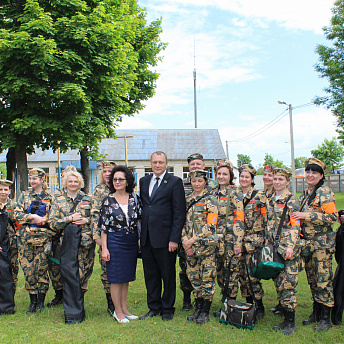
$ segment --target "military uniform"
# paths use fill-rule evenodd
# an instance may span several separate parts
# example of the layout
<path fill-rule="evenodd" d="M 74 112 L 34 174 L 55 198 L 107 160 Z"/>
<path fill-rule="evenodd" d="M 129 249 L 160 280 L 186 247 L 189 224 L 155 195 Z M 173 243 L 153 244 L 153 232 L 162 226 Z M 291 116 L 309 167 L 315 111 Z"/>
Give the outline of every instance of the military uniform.
<path fill-rule="evenodd" d="M 97 185 L 93 192 L 92 196 L 91 205 L 91 228 L 93 240 L 101 239 L 101 232 L 98 226 L 98 222 L 102 203 L 105 197 L 109 195 L 110 191 L 109 188 L 105 182 Z M 106 294 L 110 294 L 110 285 L 107 280 L 106 267 L 106 263 L 102 257 L 102 250 L 100 245 L 98 250 L 99 258 L 99 262 L 101 266 L 102 273 L 101 274 L 101 281 L 105 290 Z"/>
<path fill-rule="evenodd" d="M 219 216 L 217 228 L 217 231 L 222 237 L 217 254 L 217 279 L 219 287 L 223 290 L 224 286 L 224 280 L 227 270 L 228 264 L 231 258 L 233 263 L 231 266 L 232 274 L 234 274 L 233 279 L 231 277 L 229 289 L 231 294 L 237 293 L 238 286 L 236 277 L 238 272 L 236 268 L 238 262 L 233 262 L 239 258 L 234 256 L 234 252 L 233 249 L 237 240 L 242 241 L 244 234 L 244 216 L 242 199 L 242 195 L 240 194 L 235 186 L 227 185 L 225 189 L 221 190 L 217 188 L 212 191 L 212 194 L 218 198 Z"/>
<path fill-rule="evenodd" d="M 49 288 L 48 265 L 48 256 L 51 250 L 51 239 L 53 232 L 45 226 L 41 227 L 31 225 L 30 214 L 29 212 L 34 200 L 40 199 L 43 205 L 45 205 L 47 215 L 48 214 L 51 202 L 51 196 L 44 191 L 37 195 L 33 189 L 32 190 L 22 192 L 19 198 L 16 206 L 14 210 L 14 219 L 21 225 L 17 232 L 19 259 L 25 278 L 25 286 L 27 291 L 32 295 L 40 294 L 45 296 Z"/>
<path fill-rule="evenodd" d="M 332 280 L 333 280 L 332 263 L 332 257 L 335 247 L 335 233 L 333 230 L 333 226 L 337 218 L 337 212 L 335 206 L 335 199 L 333 191 L 329 188 L 325 186 L 321 186 L 316 191 L 315 199 L 309 205 L 306 199 L 313 193 L 313 188 L 308 188 L 300 197 L 300 202 L 302 206 L 301 211 L 306 212 L 306 219 L 301 221 L 303 238 L 307 243 L 302 255 L 305 260 L 305 267 L 308 281 L 311 290 L 312 296 L 315 301 L 328 307 L 334 307 L 334 302 Z"/>
<path fill-rule="evenodd" d="M 296 294 L 296 289 L 298 282 L 298 275 L 300 260 L 300 224 L 298 220 L 293 220 L 290 215 L 295 211 L 299 211 L 299 202 L 297 198 L 292 195 L 287 204 L 287 210 L 284 222 L 282 228 L 277 250 L 282 256 L 285 259 L 286 248 L 292 248 L 294 253 L 291 259 L 285 260 L 285 268 L 274 278 L 274 282 L 277 293 L 277 297 L 283 308 L 289 311 L 294 311 L 297 305 Z M 275 201 L 275 193 L 267 202 L 267 213 L 266 244 L 273 244 L 280 222 L 280 221 L 287 198 L 291 195 L 289 190 L 285 189 L 281 196 Z"/>
<path fill-rule="evenodd" d="M 80 283 L 83 291 L 88 291 L 87 285 L 92 273 L 94 264 L 95 248 L 95 244 L 93 240 L 89 222 L 81 226 L 81 242 L 80 242 L 78 258 L 79 265 Z M 61 235 L 61 243 L 63 238 L 63 229 L 70 223 L 67 218 L 71 215 L 71 210 L 74 204 L 73 199 L 65 193 L 53 197 L 51 209 L 49 215 L 48 222 L 53 229 L 59 234 Z M 82 198 L 76 207 L 74 213 L 80 212 L 82 217 L 90 219 L 91 211 L 91 197 L 87 196 L 81 190 L 78 194 L 82 195 Z"/>
<path fill-rule="evenodd" d="M 212 300 L 215 290 L 216 264 L 215 252 L 223 236 L 217 233 L 216 228 L 218 209 L 218 204 L 217 200 L 214 196 L 208 195 L 197 202 L 190 208 L 187 214 L 186 222 L 182 234 L 182 242 L 192 238 L 196 240 L 192 246 L 193 252 L 193 256 L 186 256 L 187 266 L 187 271 L 188 277 L 191 282 L 194 289 L 195 298 L 200 298 Z M 186 197 L 187 207 L 194 199 L 192 194 Z M 216 222 L 207 220 L 208 214 L 215 214 Z M 200 195 L 196 200 L 201 197 Z"/>
<path fill-rule="evenodd" d="M 191 178 L 189 177 L 183 179 L 183 184 L 185 192 L 186 195 L 191 194 L 193 190 L 191 184 Z M 208 179 L 207 190 L 210 191 L 218 187 L 218 183 L 216 180 L 212 179 Z"/>
<path fill-rule="evenodd" d="M 8 200 L 6 204 L 4 204 L 5 210 L 8 215 L 9 220 L 8 227 L 8 233 L 10 240 L 10 244 L 11 264 L 12 274 L 14 291 L 16 291 L 16 285 L 18 281 L 19 262 L 18 261 L 18 242 L 17 235 L 16 231 L 17 225 L 15 222 L 14 215 L 14 209 L 16 205 L 16 204 L 13 200 L 9 199 Z M 1 207 L 1 202 L 0 205 Z"/>

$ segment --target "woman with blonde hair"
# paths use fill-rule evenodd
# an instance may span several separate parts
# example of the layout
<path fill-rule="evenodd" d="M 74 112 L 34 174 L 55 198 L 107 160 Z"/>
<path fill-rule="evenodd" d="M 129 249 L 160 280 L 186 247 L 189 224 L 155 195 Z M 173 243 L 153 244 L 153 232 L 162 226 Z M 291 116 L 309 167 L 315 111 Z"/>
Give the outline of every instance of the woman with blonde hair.
<path fill-rule="evenodd" d="M 94 260 L 94 251 L 95 245 L 92 236 L 90 226 L 91 198 L 83 193 L 81 190 L 84 186 L 83 179 L 79 172 L 72 171 L 68 171 L 63 179 L 62 186 L 67 192 L 53 197 L 51 209 L 48 221 L 52 229 L 60 235 L 61 255 L 60 267 L 61 271 L 63 287 L 63 298 L 65 313 L 65 323 L 78 323 L 84 320 L 85 315 L 84 306 L 84 294 L 87 290 L 87 284 L 93 270 Z"/>

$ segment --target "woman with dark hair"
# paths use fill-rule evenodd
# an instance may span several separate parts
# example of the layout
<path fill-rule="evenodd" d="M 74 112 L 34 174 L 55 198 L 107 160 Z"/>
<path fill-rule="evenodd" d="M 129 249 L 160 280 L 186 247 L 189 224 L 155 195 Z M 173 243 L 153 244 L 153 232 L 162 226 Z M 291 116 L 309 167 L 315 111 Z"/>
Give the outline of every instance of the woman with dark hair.
<path fill-rule="evenodd" d="M 129 282 L 134 281 L 136 277 L 136 265 L 137 261 L 139 232 L 138 231 L 139 220 L 141 217 L 141 206 L 138 196 L 134 193 L 135 179 L 131 171 L 125 166 L 120 166 L 113 167 L 109 180 L 109 184 L 110 194 L 106 197 L 102 203 L 98 225 L 101 231 L 102 251 L 102 257 L 106 263 L 107 279 L 110 284 L 110 290 L 115 309 L 113 316 L 120 323 L 126 323 L 139 317 L 130 313 L 127 308 L 127 298 Z"/>
<path fill-rule="evenodd" d="M 223 296 L 222 303 L 227 296 L 234 298 L 235 288 L 231 283 L 228 287 L 228 296 L 224 289 L 224 281 L 227 271 L 227 266 L 230 260 L 233 262 L 232 267 L 236 267 L 236 256 L 234 259 L 234 246 L 236 246 L 236 239 L 242 238 L 244 234 L 244 221 L 242 196 L 233 182 L 234 176 L 232 163 L 227 160 L 221 160 L 216 162 L 215 170 L 216 172 L 216 178 L 219 185 L 218 187 L 212 190 L 212 195 L 218 199 L 219 207 L 219 216 L 217 228 L 217 233 L 223 236 L 218 249 L 216 250 L 217 270 L 217 280 L 218 284 L 222 290 Z M 212 313 L 216 316 L 220 316 L 220 311 Z"/>
<path fill-rule="evenodd" d="M 307 325 L 320 321 L 315 328 L 318 332 L 326 332 L 332 326 L 330 317 L 331 309 L 334 305 L 333 284 L 332 257 L 335 247 L 335 233 L 333 230 L 333 226 L 337 218 L 337 211 L 335 205 L 335 199 L 333 191 L 328 187 L 324 185 L 324 171 L 326 166 L 321 160 L 314 158 L 310 158 L 305 163 L 305 175 L 308 187 L 300 197 L 300 212 L 294 212 L 293 217 L 301 220 L 303 239 L 307 242 L 301 254 L 305 262 L 305 268 L 313 299 L 313 311 L 308 319 L 303 321 L 303 325 Z"/>
<path fill-rule="evenodd" d="M 265 187 L 264 191 L 267 198 L 270 198 L 274 192 L 273 184 L 273 180 L 274 176 L 273 175 L 273 171 L 275 167 L 271 165 L 267 165 L 265 166 L 264 167 L 263 180 Z"/>
<path fill-rule="evenodd" d="M 187 212 L 185 225 L 182 232 L 182 244 L 186 254 L 187 268 L 187 275 L 194 289 L 194 294 L 196 301 L 196 309 L 193 315 L 187 317 L 187 320 L 194 321 L 198 324 L 203 324 L 209 321 L 209 312 L 215 291 L 216 265 L 215 251 L 222 239 L 222 235 L 217 233 L 216 228 L 218 217 L 218 203 L 216 198 L 207 191 L 207 172 L 203 170 L 194 170 L 189 173 L 193 192 L 186 196 Z"/>
<path fill-rule="evenodd" d="M 265 237 L 266 211 L 266 197 L 263 191 L 254 190 L 254 178 L 256 174 L 256 170 L 251 165 L 245 164 L 239 167 L 239 181 L 243 197 L 244 214 L 245 234 L 243 241 L 242 259 L 240 261 L 239 266 L 242 296 L 245 297 L 248 303 L 253 303 L 253 296 L 249 286 L 249 283 L 245 264 L 248 264 L 253 254 L 262 249 Z M 262 285 L 259 279 L 252 277 L 251 280 L 252 290 L 257 301 L 257 320 L 263 317 L 265 313 L 262 299 L 264 295 Z"/>

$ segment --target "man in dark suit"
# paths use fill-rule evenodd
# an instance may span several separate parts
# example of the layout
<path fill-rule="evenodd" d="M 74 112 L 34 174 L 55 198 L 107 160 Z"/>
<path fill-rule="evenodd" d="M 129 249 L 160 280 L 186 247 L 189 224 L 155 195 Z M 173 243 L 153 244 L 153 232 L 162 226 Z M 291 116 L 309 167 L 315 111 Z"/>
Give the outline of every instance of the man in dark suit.
<path fill-rule="evenodd" d="M 185 220 L 186 207 L 184 190 L 181 179 L 166 172 L 168 163 L 166 154 L 158 151 L 152 154 L 151 159 L 151 166 L 154 174 L 140 178 L 140 195 L 143 206 L 143 212 L 141 234 L 140 240 L 147 296 L 147 301 L 149 312 L 139 318 L 140 320 L 162 314 L 162 320 L 172 320 L 174 312 L 174 305 L 176 293 L 176 272 L 175 268 L 176 260 L 176 252 L 181 237 L 181 233 Z M 164 286 L 164 289 L 162 293 L 162 281 Z"/>

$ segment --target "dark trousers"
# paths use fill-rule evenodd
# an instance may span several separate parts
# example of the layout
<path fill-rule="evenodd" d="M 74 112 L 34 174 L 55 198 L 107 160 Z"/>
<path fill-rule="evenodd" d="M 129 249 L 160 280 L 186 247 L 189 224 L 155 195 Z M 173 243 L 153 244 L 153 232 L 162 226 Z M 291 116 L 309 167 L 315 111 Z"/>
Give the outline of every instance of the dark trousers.
<path fill-rule="evenodd" d="M 141 247 L 142 256 L 145 281 L 147 292 L 147 303 L 149 309 L 155 312 L 161 312 L 165 314 L 170 313 L 174 314 L 174 306 L 176 295 L 176 271 L 175 267 L 176 261 L 176 252 L 169 252 L 168 248 L 153 248 L 151 245 L 148 233 L 147 234 L 146 245 Z M 164 289 L 162 293 L 162 285 Z"/>

